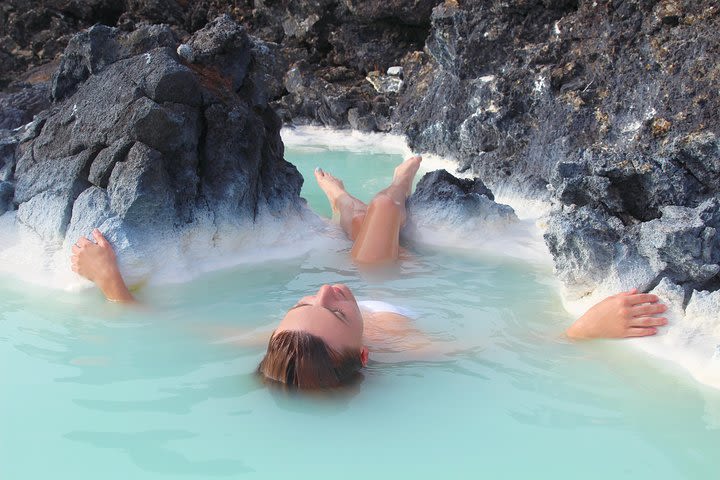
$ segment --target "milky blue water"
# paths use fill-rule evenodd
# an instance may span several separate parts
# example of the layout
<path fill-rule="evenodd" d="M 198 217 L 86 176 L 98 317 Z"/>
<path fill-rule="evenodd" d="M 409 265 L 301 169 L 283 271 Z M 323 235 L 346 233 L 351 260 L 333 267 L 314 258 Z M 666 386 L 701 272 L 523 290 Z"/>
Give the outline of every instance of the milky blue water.
<path fill-rule="evenodd" d="M 137 295 L 148 307 L 138 312 L 104 302 L 96 291 L 73 293 L 40 289 L 3 276 L 0 285 L 0 479 L 54 479 L 393 478 L 711 479 L 720 473 L 720 394 L 691 380 L 687 374 L 616 342 L 569 343 L 560 334 L 572 320 L 562 309 L 550 267 L 491 256 L 416 246 L 392 279 L 365 278 L 348 260 L 349 242 L 338 240 L 335 248 L 314 250 L 299 258 L 235 267 L 184 284 L 144 287 Z M 294 301 L 325 283 L 346 282 L 360 298 L 384 300 L 416 310 L 416 324 L 434 344 L 436 353 L 420 359 L 398 354 L 373 355 L 360 385 L 326 397 L 289 395 L 267 389 L 253 375 L 268 333 Z M 292 150 L 286 153 L 306 177 L 304 194 L 312 207 L 325 216 L 331 211 L 310 175 L 316 164 L 344 178 L 350 190 L 365 201 L 388 182 L 399 156 Z"/>

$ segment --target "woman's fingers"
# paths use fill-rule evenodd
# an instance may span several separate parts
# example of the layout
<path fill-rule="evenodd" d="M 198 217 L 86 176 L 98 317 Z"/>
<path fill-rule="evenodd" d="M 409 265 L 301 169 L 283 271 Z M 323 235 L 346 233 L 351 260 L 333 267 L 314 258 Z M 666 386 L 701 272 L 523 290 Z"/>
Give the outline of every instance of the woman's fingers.
<path fill-rule="evenodd" d="M 651 315 L 664 312 L 667 308 L 667 306 L 663 304 L 659 303 L 650 304 L 638 305 L 631 307 L 630 312 L 633 317 L 639 317 Z"/>
<path fill-rule="evenodd" d="M 649 327 L 662 326 L 667 324 L 667 318 L 663 317 L 637 317 L 630 320 L 629 327 Z"/>
<path fill-rule="evenodd" d="M 83 247 L 88 245 L 92 243 L 90 240 L 83 236 L 81 237 L 80 237 L 76 243 L 79 247 Z"/>
<path fill-rule="evenodd" d="M 92 234 L 97 244 L 103 247 L 107 246 L 108 242 L 100 231 L 99 229 L 95 228 L 92 232 Z"/>
<path fill-rule="evenodd" d="M 652 294 L 633 294 L 627 296 L 627 302 L 631 305 L 637 305 L 647 303 L 656 303 L 660 300 L 656 295 Z"/>
<path fill-rule="evenodd" d="M 626 337 L 641 337 L 654 335 L 657 333 L 657 329 L 653 327 L 633 327 L 628 329 L 626 333 Z"/>

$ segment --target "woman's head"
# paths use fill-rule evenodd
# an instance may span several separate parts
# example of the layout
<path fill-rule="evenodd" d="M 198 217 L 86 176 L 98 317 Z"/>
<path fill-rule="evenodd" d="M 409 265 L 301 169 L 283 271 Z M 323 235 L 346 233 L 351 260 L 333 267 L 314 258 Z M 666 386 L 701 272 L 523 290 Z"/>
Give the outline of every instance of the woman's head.
<path fill-rule="evenodd" d="M 258 372 L 265 377 L 272 380 L 301 388 L 321 388 L 338 386 L 350 379 L 367 361 L 368 350 L 362 345 L 363 329 L 363 319 L 356 301 L 350 290 L 344 285 L 324 285 L 313 295 L 301 298 L 296 305 L 289 310 L 270 339 L 267 352 L 258 368 Z"/>

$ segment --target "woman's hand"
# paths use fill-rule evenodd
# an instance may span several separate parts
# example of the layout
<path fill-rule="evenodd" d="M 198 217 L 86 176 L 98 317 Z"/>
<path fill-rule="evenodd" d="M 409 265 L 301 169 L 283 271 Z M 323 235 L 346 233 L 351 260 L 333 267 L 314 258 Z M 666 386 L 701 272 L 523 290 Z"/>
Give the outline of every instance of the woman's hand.
<path fill-rule="evenodd" d="M 667 318 L 652 316 L 667 311 L 666 305 L 659 303 L 659 299 L 656 295 L 638 293 L 638 289 L 632 289 L 606 298 L 592 307 L 566 331 L 568 337 L 575 339 L 641 337 L 657 334 L 657 327 L 667 325 Z"/>
<path fill-rule="evenodd" d="M 82 236 L 72 248 L 71 267 L 73 271 L 93 282 L 99 287 L 108 300 L 125 303 L 134 303 L 135 299 L 129 291 L 121 275 L 115 254 L 111 245 L 98 229 L 94 229 L 92 233 L 95 243 Z"/>

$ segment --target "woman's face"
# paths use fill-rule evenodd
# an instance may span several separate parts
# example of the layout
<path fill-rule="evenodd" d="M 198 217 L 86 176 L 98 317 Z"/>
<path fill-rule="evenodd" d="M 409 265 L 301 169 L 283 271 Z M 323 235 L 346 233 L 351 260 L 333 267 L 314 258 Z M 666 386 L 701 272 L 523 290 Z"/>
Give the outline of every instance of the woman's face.
<path fill-rule="evenodd" d="M 289 310 L 275 331 L 277 333 L 284 331 L 303 331 L 321 338 L 332 348 L 338 351 L 349 350 L 363 351 L 362 339 L 363 335 L 363 319 L 355 298 L 349 288 L 341 283 L 334 285 L 323 285 L 316 294 L 301 298 L 294 307 Z"/>

